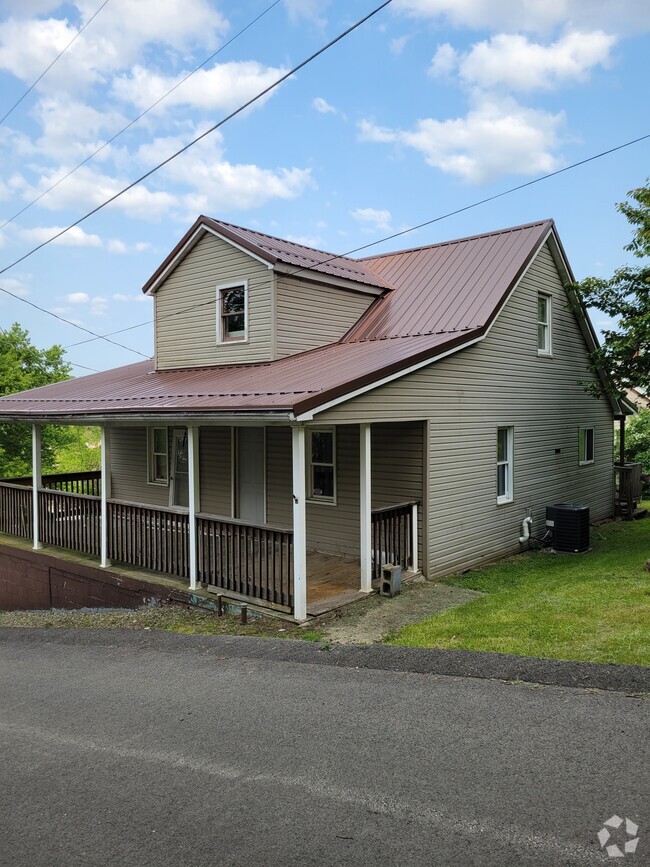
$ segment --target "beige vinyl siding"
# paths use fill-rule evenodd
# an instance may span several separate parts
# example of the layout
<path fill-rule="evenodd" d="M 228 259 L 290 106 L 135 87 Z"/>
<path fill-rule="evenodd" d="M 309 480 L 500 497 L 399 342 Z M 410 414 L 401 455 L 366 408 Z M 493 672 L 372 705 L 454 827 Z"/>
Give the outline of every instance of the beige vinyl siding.
<path fill-rule="evenodd" d="M 307 548 L 328 553 L 358 557 L 360 545 L 359 478 L 359 425 L 337 426 L 337 505 L 307 502 Z M 422 424 L 410 425 L 379 425 L 372 428 L 372 507 L 395 504 L 412 499 L 422 499 L 423 489 Z M 291 433 L 290 428 L 267 428 L 267 517 L 269 524 L 292 528 L 292 478 Z"/>
<path fill-rule="evenodd" d="M 290 277 L 277 275 L 276 313 L 277 319 L 276 334 L 277 356 L 282 357 L 336 342 L 353 326 L 374 300 L 374 296 L 336 287 Z"/>
<path fill-rule="evenodd" d="M 273 275 L 266 266 L 233 246 L 210 234 L 206 234 L 183 259 L 178 266 L 162 284 L 154 295 L 155 345 L 156 366 L 160 369 L 191 367 L 270 360 L 273 356 L 272 311 Z M 216 286 L 222 283 L 232 283 L 241 280 L 248 280 L 248 342 L 217 344 L 217 326 Z"/>
<path fill-rule="evenodd" d="M 224 517 L 231 517 L 232 503 L 232 488 L 231 427 L 202 427 L 200 431 L 199 448 L 200 486 L 200 508 L 202 512 Z"/>
<path fill-rule="evenodd" d="M 110 446 L 111 494 L 112 498 L 128 502 L 167 507 L 169 503 L 169 485 L 149 484 L 147 480 L 148 473 L 147 460 L 147 429 L 143 427 L 129 427 L 110 429 Z M 168 448 L 171 462 L 171 440 Z"/>
<path fill-rule="evenodd" d="M 591 397 L 579 383 L 591 379 L 585 343 L 568 301 L 548 246 L 543 247 L 484 341 L 317 416 L 318 424 L 427 418 L 429 433 L 428 508 L 428 553 L 430 578 L 467 568 L 519 550 L 520 526 L 528 508 L 532 509 L 535 536 L 545 531 L 545 506 L 557 502 L 581 502 L 590 506 L 592 520 L 610 516 L 613 508 L 613 420 L 609 401 Z M 496 427 L 514 426 L 514 502 L 496 505 Z M 537 356 L 537 291 L 552 293 L 553 357 Z M 578 442 L 579 428 L 592 426 L 595 433 L 595 463 L 579 467 Z"/>

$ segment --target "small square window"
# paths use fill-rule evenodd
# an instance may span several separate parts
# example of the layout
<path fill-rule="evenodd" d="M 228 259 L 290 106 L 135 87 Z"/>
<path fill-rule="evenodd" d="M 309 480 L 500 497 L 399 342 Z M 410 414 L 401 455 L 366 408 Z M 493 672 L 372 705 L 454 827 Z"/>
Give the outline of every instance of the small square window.
<path fill-rule="evenodd" d="M 168 433 L 167 428 L 148 428 L 148 437 L 147 441 L 148 455 L 148 482 L 152 484 L 167 485 L 169 481 L 169 466 Z"/>
<path fill-rule="evenodd" d="M 581 465 L 586 464 L 594 463 L 594 428 L 580 428 L 579 435 L 579 462 Z"/>
<path fill-rule="evenodd" d="M 551 311 L 551 296 L 543 293 L 538 293 L 537 300 L 537 345 L 538 355 L 552 355 Z"/>
<path fill-rule="evenodd" d="M 247 283 L 238 284 L 230 284 L 217 287 L 217 343 L 247 341 L 247 325 L 248 321 L 247 302 Z"/>
<path fill-rule="evenodd" d="M 309 473 L 308 478 L 309 490 L 308 494 L 310 499 L 321 502 L 335 503 L 336 497 L 335 458 L 336 453 L 335 434 L 334 428 L 326 430 L 309 430 Z"/>

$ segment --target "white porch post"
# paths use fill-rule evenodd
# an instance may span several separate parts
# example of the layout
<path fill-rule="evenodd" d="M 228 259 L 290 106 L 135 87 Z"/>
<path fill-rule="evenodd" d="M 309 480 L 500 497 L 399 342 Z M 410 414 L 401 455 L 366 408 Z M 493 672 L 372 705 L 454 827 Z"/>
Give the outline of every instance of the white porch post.
<path fill-rule="evenodd" d="M 306 537 L 306 475 L 305 452 L 305 429 L 301 427 L 292 427 L 293 492 L 294 575 L 294 616 L 297 621 L 304 621 L 307 617 L 307 592 Z"/>
<path fill-rule="evenodd" d="M 100 565 L 104 568 L 110 567 L 109 550 L 109 538 L 108 501 L 111 495 L 110 452 L 110 441 L 109 432 L 105 426 L 101 426 L 101 477 L 100 484 L 101 504 L 100 509 L 101 513 L 100 522 L 101 543 L 100 558 Z"/>
<path fill-rule="evenodd" d="M 412 537 L 411 541 L 412 551 L 412 571 L 417 573 L 418 569 L 418 507 L 417 503 L 413 503 L 412 508 Z"/>
<path fill-rule="evenodd" d="M 199 470 L 199 428 L 192 426 L 188 426 L 188 475 L 189 537 L 190 561 L 190 590 L 195 590 L 199 587 L 198 572 L 198 560 L 196 514 L 200 509 Z"/>
<path fill-rule="evenodd" d="M 40 541 L 39 510 L 39 501 L 38 492 L 42 485 L 42 465 L 41 442 L 41 426 L 34 424 L 32 427 L 32 473 L 33 495 L 33 549 L 39 549 L 43 547 Z"/>
<path fill-rule="evenodd" d="M 361 575 L 360 592 L 372 592 L 372 527 L 371 504 L 371 424 L 360 424 L 360 567 Z"/>

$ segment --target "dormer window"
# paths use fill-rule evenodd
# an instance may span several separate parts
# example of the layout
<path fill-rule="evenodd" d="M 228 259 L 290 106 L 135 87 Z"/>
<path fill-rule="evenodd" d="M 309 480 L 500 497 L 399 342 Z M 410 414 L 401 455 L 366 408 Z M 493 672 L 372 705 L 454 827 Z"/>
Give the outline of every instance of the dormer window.
<path fill-rule="evenodd" d="M 217 287 L 217 343 L 236 342 L 245 342 L 248 338 L 248 290 L 247 281 L 241 283 L 223 284 Z"/>

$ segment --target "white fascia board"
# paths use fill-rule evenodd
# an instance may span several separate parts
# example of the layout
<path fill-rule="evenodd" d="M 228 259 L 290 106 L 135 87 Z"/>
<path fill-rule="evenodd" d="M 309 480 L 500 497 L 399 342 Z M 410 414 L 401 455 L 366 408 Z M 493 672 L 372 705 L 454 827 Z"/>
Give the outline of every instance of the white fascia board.
<path fill-rule="evenodd" d="M 395 380 L 408 375 L 446 357 L 484 340 L 494 324 L 536 259 L 538 253 L 553 232 L 551 227 L 538 246 L 537 251 L 513 286 L 511 290 L 502 303 L 500 308 L 484 334 L 467 342 L 443 352 L 375 382 L 332 400 L 319 406 L 308 412 L 295 416 L 297 421 L 308 421 L 313 420 L 314 416 L 327 410 L 341 403 L 346 402 Z"/>
<path fill-rule="evenodd" d="M 202 416 L 189 413 L 131 413 L 123 415 L 107 414 L 109 415 L 92 414 L 69 416 L 61 415 L 0 416 L 0 423 L 54 424 L 75 426 L 100 425 L 125 427 L 156 423 L 162 426 L 185 426 L 189 425 L 205 427 L 236 426 L 269 426 L 278 425 L 285 426 L 293 419 L 293 415 L 286 410 L 278 413 L 232 414 Z"/>

